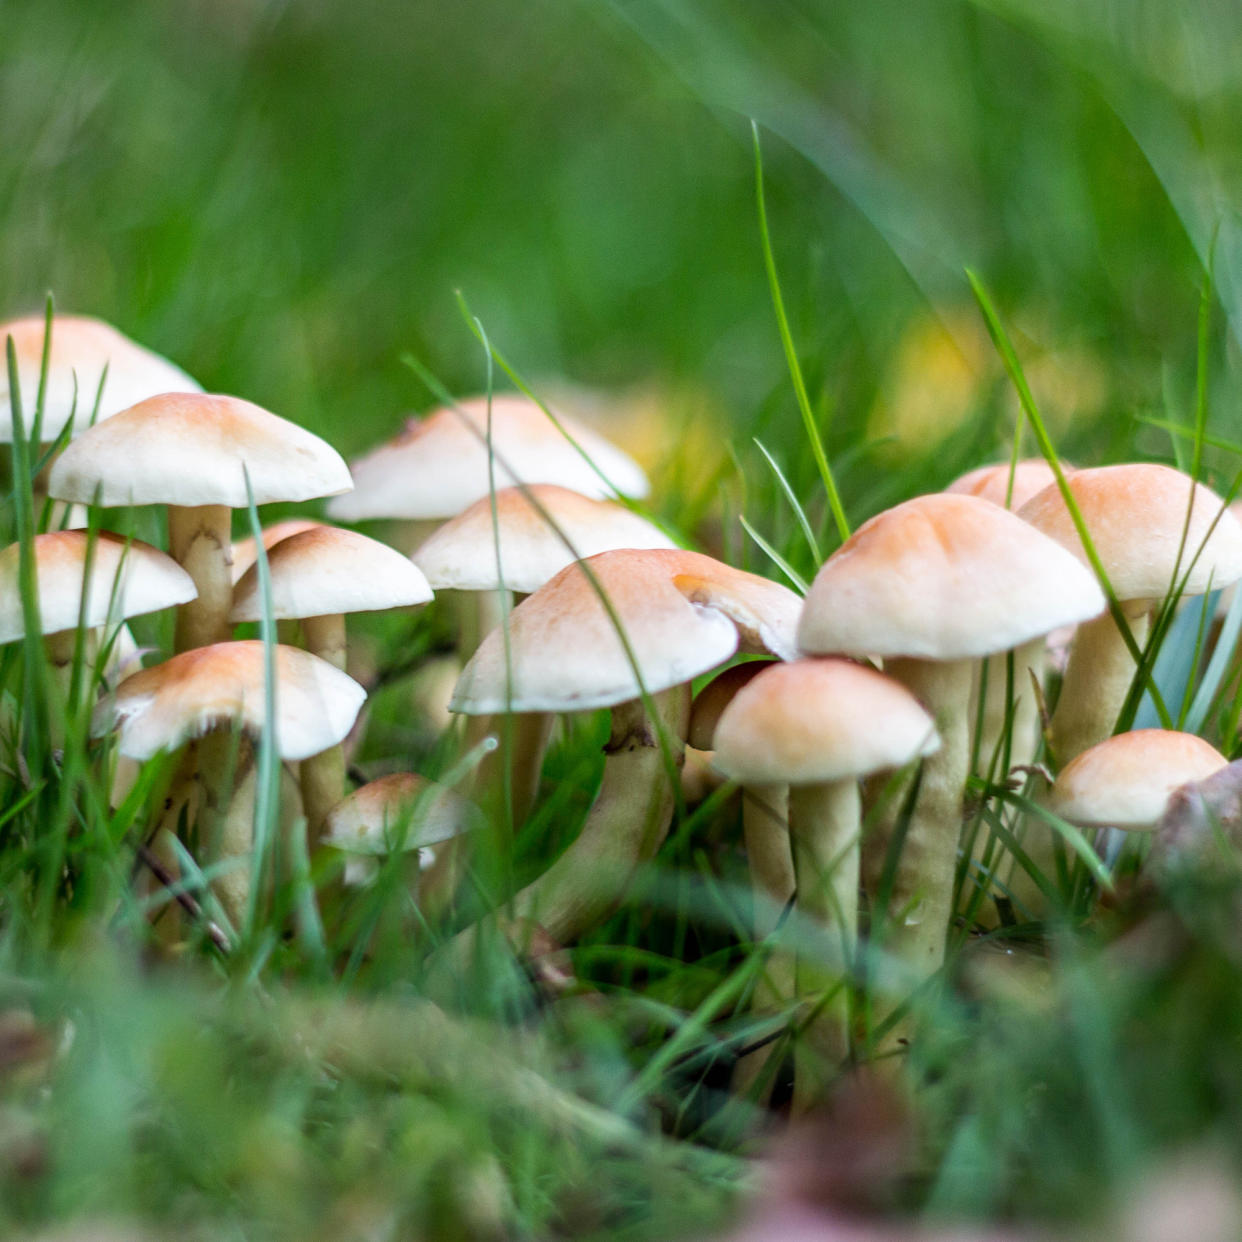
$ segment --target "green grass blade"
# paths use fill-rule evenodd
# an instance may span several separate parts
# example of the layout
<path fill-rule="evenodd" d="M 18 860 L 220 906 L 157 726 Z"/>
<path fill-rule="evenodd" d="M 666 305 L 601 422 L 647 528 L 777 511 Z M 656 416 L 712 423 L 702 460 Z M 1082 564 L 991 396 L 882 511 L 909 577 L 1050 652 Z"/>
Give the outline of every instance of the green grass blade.
<path fill-rule="evenodd" d="M 757 210 L 762 250 L 778 329 L 807 436 L 827 495 L 830 508 L 842 543 L 849 539 L 850 529 L 806 388 L 784 305 L 768 224 L 764 189 L 762 155 L 758 124 L 751 120 L 754 154 Z"/>
<path fill-rule="evenodd" d="M 798 592 L 805 596 L 809 588 L 807 583 L 788 562 L 752 525 L 744 515 L 738 514 L 738 521 L 745 531 L 764 552 L 781 570 L 788 578 Z"/>
<path fill-rule="evenodd" d="M 805 536 L 817 568 L 822 562 L 823 558 L 816 538 L 805 510 L 798 500 L 788 480 L 773 456 L 758 438 L 753 438 L 753 442 L 765 459 L 777 481 L 778 485 L 785 496 Z"/>

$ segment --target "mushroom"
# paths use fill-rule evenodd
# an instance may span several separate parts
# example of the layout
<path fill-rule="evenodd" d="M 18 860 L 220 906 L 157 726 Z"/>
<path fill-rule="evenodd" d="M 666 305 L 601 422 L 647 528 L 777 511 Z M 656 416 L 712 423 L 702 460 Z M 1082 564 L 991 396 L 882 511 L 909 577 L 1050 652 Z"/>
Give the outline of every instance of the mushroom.
<path fill-rule="evenodd" d="M 546 872 L 514 897 L 509 907 L 519 920 L 534 920 L 555 943 L 568 943 L 617 905 L 637 867 L 654 856 L 668 831 L 675 799 L 660 739 L 667 738 L 673 767 L 680 767 L 689 715 L 689 681 L 729 659 L 740 648 L 791 656 L 799 598 L 779 584 L 731 568 L 700 554 L 673 550 L 617 550 L 570 565 L 513 610 L 508 641 L 512 678 L 507 673 L 504 637 L 497 631 L 487 637 L 460 676 L 453 709 L 468 714 L 520 711 L 557 712 L 612 708 L 612 723 L 602 786 L 580 836 Z"/>
<path fill-rule="evenodd" d="M 227 638 L 227 619 L 232 605 L 231 544 L 231 509 L 248 507 L 247 476 L 255 504 L 303 500 L 347 491 L 352 485 L 346 466 L 333 448 L 311 433 L 248 402 L 233 397 L 198 394 L 167 394 L 147 399 L 87 431 L 65 450 L 50 472 L 49 494 L 60 499 L 110 506 L 167 503 L 171 555 L 192 574 L 198 591 L 197 600 L 178 611 L 175 649 L 182 651 Z"/>
<path fill-rule="evenodd" d="M 359 533 L 319 524 L 274 543 L 269 556 L 272 616 L 278 620 L 300 620 L 308 651 L 344 671 L 346 663 L 345 613 L 385 610 L 422 604 L 432 599 L 432 592 L 420 570 L 393 548 Z M 300 775 L 303 801 L 311 844 L 318 842 L 326 816 L 345 794 L 345 758 L 338 744 L 303 762 Z M 236 585 L 230 624 L 260 620 L 264 606 L 257 566 L 252 566 Z"/>
<path fill-rule="evenodd" d="M 1105 601 L 1092 576 L 1066 551 L 1003 508 L 976 497 L 941 493 L 910 500 L 867 521 L 823 564 L 807 596 L 798 633 L 799 644 L 806 653 L 883 657 L 885 671 L 908 687 L 931 710 L 943 745 L 923 766 L 919 789 L 895 872 L 884 927 L 887 946 L 918 980 L 933 974 L 943 960 L 951 910 L 964 789 L 969 772 L 968 707 L 975 660 L 1020 645 L 1056 627 L 1098 614 Z M 903 796 L 890 799 L 864 849 L 864 878 L 873 897 L 881 879 Z"/>
<path fill-rule="evenodd" d="M 183 603 L 194 598 L 194 585 L 188 574 L 168 556 L 149 545 L 106 532 L 71 530 L 35 535 L 33 545 L 40 621 L 53 680 L 62 709 L 72 707 L 69 701 L 79 622 L 89 630 Z M 25 623 L 19 579 L 20 545 L 14 544 L 0 551 L 0 643 L 14 642 L 25 635 Z M 59 736 L 64 714 L 53 712 L 50 726 Z M 89 668 L 90 644 L 84 649 Z"/>
<path fill-rule="evenodd" d="M 274 647 L 276 719 L 267 719 L 265 644 L 254 639 L 195 648 L 127 678 L 96 713 L 95 733 L 119 724 L 119 753 L 141 761 L 197 741 L 201 762 L 180 769 L 192 773 L 205 818 L 200 818 L 200 835 L 207 836 L 209 857 L 238 858 L 251 852 L 253 823 L 246 797 L 255 785 L 252 757 L 246 749 L 234 759 L 231 729 L 235 725 L 253 738 L 269 728 L 280 757 L 303 761 L 340 742 L 349 731 L 366 696 L 361 686 L 325 660 L 282 644 Z M 250 897 L 251 869 L 235 868 L 222 875 L 215 887 L 225 911 L 235 923 L 245 916 Z M 179 808 L 173 798 L 163 823 L 173 820 Z M 235 768 L 233 789 L 226 784 L 230 768 Z M 168 857 L 166 843 L 157 840 L 155 847 Z"/>
<path fill-rule="evenodd" d="M 1210 744 L 1193 734 L 1159 729 L 1143 729 L 1113 736 L 1083 751 L 1060 771 L 1047 797 L 1048 809 L 1066 821 L 1085 828 L 1110 828 L 1146 832 L 1156 828 L 1174 791 L 1183 785 L 1208 778 L 1228 765 L 1228 760 Z"/>
<path fill-rule="evenodd" d="M 1136 644 L 1143 645 L 1154 608 L 1174 590 L 1190 596 L 1226 586 L 1242 577 L 1242 527 L 1213 491 L 1168 466 L 1146 463 L 1078 470 L 1066 481 Z M 1074 638 L 1059 697 L 1050 722 L 1050 745 L 1055 762 L 1063 765 L 1113 732 L 1135 674 L 1135 661 L 1110 612 L 1079 626 Z M 1087 555 L 1060 489 L 1056 485 L 1043 490 L 1021 508 L 1019 516 L 1087 564 Z"/>
<path fill-rule="evenodd" d="M 483 497 L 436 530 L 411 556 L 434 589 L 494 593 L 504 590 L 523 596 L 536 590 L 575 560 L 618 548 L 674 548 L 674 544 L 657 526 L 617 503 L 592 498 L 553 484 L 532 484 L 525 488 L 513 487 L 496 491 L 494 516 L 491 496 Z M 481 762 L 476 777 L 477 788 L 496 787 L 505 772 L 511 773 L 510 804 L 515 825 L 524 819 L 534 801 L 553 717 L 542 713 L 523 713 L 512 718 L 510 743 Z M 467 749 L 490 731 L 506 734 L 491 717 L 474 717 L 466 732 Z"/>
<path fill-rule="evenodd" d="M 903 685 L 869 668 L 843 659 L 807 659 L 767 667 L 737 693 L 722 714 L 715 733 L 716 765 L 734 780 L 761 785 L 788 784 L 789 825 L 797 885 L 794 908 L 830 933 L 830 946 L 798 950 L 797 987 L 802 998 L 828 997 L 808 1020 L 795 1051 L 794 1109 L 802 1110 L 823 1098 L 827 1080 L 849 1054 L 849 980 L 857 933 L 861 812 L 858 780 L 873 773 L 902 767 L 935 752 L 939 745 L 932 719 Z"/>
<path fill-rule="evenodd" d="M 275 544 L 293 535 L 322 526 L 322 522 L 304 518 L 291 518 L 272 523 L 261 531 L 261 541 L 265 551 L 270 553 Z M 231 574 L 234 587 L 255 562 L 257 558 L 256 538 L 251 535 L 233 542 Z"/>
<path fill-rule="evenodd" d="M 399 851 L 418 851 L 420 857 L 431 848 L 479 827 L 482 819 L 477 808 L 450 788 L 416 774 L 396 773 L 368 782 L 337 804 L 326 817 L 324 844 L 347 855 L 344 880 L 347 885 L 370 884 L 378 870 L 377 858 Z"/>
<path fill-rule="evenodd" d="M 99 422 L 149 397 L 168 392 L 201 392 L 199 384 L 170 362 L 134 342 L 104 321 L 83 316 L 56 315 L 53 320 L 40 438 L 44 443 L 56 440 L 73 417 L 73 435 L 85 431 L 98 404 Z M 0 323 L 0 341 L 12 337 L 17 361 L 17 372 L 29 436 L 31 415 L 40 385 L 45 344 L 46 316 L 39 314 Z M 0 366 L 0 442 L 12 440 L 12 407 L 7 368 Z"/>

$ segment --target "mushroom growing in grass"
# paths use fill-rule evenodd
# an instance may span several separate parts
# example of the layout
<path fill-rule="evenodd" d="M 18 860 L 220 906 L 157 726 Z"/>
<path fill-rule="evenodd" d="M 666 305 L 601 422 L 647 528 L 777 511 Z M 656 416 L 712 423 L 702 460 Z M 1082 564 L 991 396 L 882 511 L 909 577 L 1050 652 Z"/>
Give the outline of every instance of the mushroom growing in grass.
<path fill-rule="evenodd" d="M 134 342 L 104 321 L 84 316 L 56 315 L 52 322 L 52 335 L 40 438 L 44 443 L 56 440 L 70 420 L 74 420 L 73 434 L 85 432 L 98 403 L 97 419 L 101 421 L 149 397 L 168 392 L 196 393 L 202 391 L 197 382 L 170 362 Z M 14 343 L 22 404 L 28 437 L 41 378 L 45 341 L 46 317 L 38 314 L 0 323 L 0 345 L 11 335 Z M 7 367 L 0 366 L 0 442 L 12 440 L 12 408 Z"/>
<path fill-rule="evenodd" d="M 827 942 L 808 948 L 805 928 L 798 951 L 797 984 L 799 995 L 818 1006 L 808 1018 L 795 1053 L 795 1110 L 822 1100 L 826 1084 L 849 1054 L 849 982 L 857 933 L 861 807 L 858 780 L 864 776 L 905 766 L 936 751 L 940 744 L 931 718 L 904 686 L 870 668 L 842 659 L 806 659 L 767 667 L 742 688 L 722 713 L 715 735 L 717 766 L 734 780 L 752 785 L 788 784 L 788 818 L 796 880 L 795 909 L 812 924 L 828 930 Z"/>
<path fill-rule="evenodd" d="M 320 525 L 275 542 L 268 557 L 272 615 L 277 621 L 300 620 L 307 650 L 344 672 L 346 661 L 345 614 L 421 605 L 432 599 L 432 591 L 420 570 L 401 554 L 383 543 L 351 531 Z M 300 777 L 310 842 L 318 842 L 326 815 L 345 794 L 345 758 L 338 744 L 303 762 Z M 256 564 L 237 582 L 230 624 L 261 620 L 264 604 Z"/>
<path fill-rule="evenodd" d="M 1068 822 L 1084 828 L 1116 828 L 1128 831 L 1146 832 L 1156 828 L 1174 791 L 1187 783 L 1204 780 L 1228 765 L 1226 757 L 1197 735 L 1161 729 L 1144 729 L 1115 735 L 1081 753 L 1061 770 L 1047 797 L 1048 809 Z"/>
<path fill-rule="evenodd" d="M 668 830 L 676 798 L 675 771 L 681 764 L 690 708 L 689 681 L 744 650 L 791 656 L 799 599 L 784 587 L 692 552 L 617 550 L 571 564 L 513 610 L 507 646 L 501 632 L 490 633 L 462 673 L 452 706 L 467 714 L 513 711 L 572 712 L 611 707 L 612 726 L 601 788 L 579 837 L 544 874 L 514 897 L 508 908 L 521 921 L 535 921 L 555 943 L 569 943 L 617 905 L 637 867 L 653 858 Z"/>
<path fill-rule="evenodd" d="M 478 808 L 448 787 L 415 774 L 398 773 L 376 779 L 359 788 L 335 806 L 326 818 L 324 844 L 346 855 L 344 883 L 355 886 L 370 883 L 379 870 L 379 859 L 394 852 L 417 851 L 419 869 L 423 867 L 423 855 L 434 847 L 480 827 L 482 818 Z"/>
<path fill-rule="evenodd" d="M 276 719 L 267 719 L 265 644 L 255 640 L 215 644 L 189 651 L 123 680 L 112 699 L 101 704 L 95 727 L 97 734 L 119 724 L 119 753 L 141 761 L 194 743 L 199 747 L 199 763 L 181 765 L 179 771 L 192 787 L 171 791 L 157 834 L 175 824 L 185 803 L 199 802 L 198 831 L 207 844 L 206 857 L 237 859 L 250 854 L 253 840 L 253 797 L 256 781 L 253 753 L 248 745 L 235 751 L 233 728 L 256 740 L 269 727 L 280 758 L 304 761 L 339 743 L 350 730 L 366 696 L 362 687 L 333 665 L 308 653 L 281 645 L 274 647 Z M 251 867 L 230 868 L 214 886 L 227 915 L 236 923 L 244 917 L 250 898 Z M 156 840 L 156 850 L 169 860 L 167 842 Z"/>
<path fill-rule="evenodd" d="M 437 529 L 411 556 L 435 590 L 482 592 L 493 596 L 502 589 L 524 597 L 539 588 L 575 560 L 616 549 L 672 549 L 675 545 L 657 526 L 617 503 L 595 499 L 553 484 L 531 484 L 527 488 L 509 487 L 495 493 L 495 515 L 491 496 L 486 496 Z M 511 743 L 482 762 L 476 777 L 477 788 L 496 787 L 505 772 L 511 773 L 511 806 L 515 825 L 522 822 L 534 801 L 542 762 L 553 718 L 544 712 L 515 715 L 506 729 L 490 717 L 473 717 L 464 740 L 468 748 L 490 731 L 504 739 L 511 729 Z"/>
<path fill-rule="evenodd" d="M 883 657 L 885 671 L 909 688 L 931 711 L 943 744 L 923 765 L 918 795 L 896 865 L 885 925 L 886 947 L 920 979 L 931 975 L 943 961 L 952 903 L 965 785 L 970 771 L 968 701 L 977 660 L 1016 647 L 1061 626 L 1099 614 L 1105 601 L 1092 575 L 1064 549 L 1003 508 L 973 496 L 942 494 L 919 497 L 877 515 L 858 529 L 821 567 L 807 596 L 798 633 L 800 647 L 807 653 Z M 864 848 L 864 876 L 871 894 L 877 892 L 904 795 L 890 798 Z"/>
<path fill-rule="evenodd" d="M 248 402 L 233 397 L 198 394 L 164 394 L 142 402 L 93 427 L 68 446 L 50 472 L 49 494 L 58 499 L 112 506 L 162 503 L 168 506 L 170 553 L 194 578 L 199 596 L 177 612 L 176 650 L 216 643 L 228 636 L 228 618 L 232 603 L 231 510 L 248 507 L 247 476 L 255 504 L 305 500 L 346 491 L 353 485 L 343 460 L 327 443 L 307 431 Z"/>
<path fill-rule="evenodd" d="M 92 537 L 86 531 L 72 530 L 35 535 L 33 545 L 40 621 L 44 632 L 49 667 L 61 706 L 68 707 L 79 622 L 89 631 L 132 617 L 185 603 L 194 597 L 194 585 L 188 574 L 169 557 L 151 546 L 102 531 Z M 14 642 L 25 635 L 25 623 L 19 578 L 20 545 L 14 544 L 0 552 L 0 643 Z M 88 686 L 95 642 L 87 635 L 84 647 L 84 685 Z M 62 713 L 52 712 L 52 729 L 59 731 Z"/>
<path fill-rule="evenodd" d="M 261 542 L 266 552 L 270 553 L 275 544 L 293 535 L 322 526 L 322 522 L 304 518 L 292 518 L 279 521 L 263 528 Z M 251 535 L 234 541 L 232 549 L 232 565 L 231 570 L 234 587 L 256 562 L 256 539 Z"/>
<path fill-rule="evenodd" d="M 1174 591 L 1191 596 L 1227 586 L 1242 577 L 1242 527 L 1218 495 L 1179 471 L 1163 465 L 1144 463 L 1078 470 L 1067 481 L 1094 548 L 1139 649 L 1146 639 L 1153 610 Z M 1135 661 L 1110 612 L 1079 626 L 1074 638 L 1059 697 L 1050 722 L 1051 747 L 1054 760 L 1062 765 L 1113 733 L 1136 671 Z M 1087 564 L 1087 555 L 1060 489 L 1052 485 L 1024 504 L 1019 516 Z"/>

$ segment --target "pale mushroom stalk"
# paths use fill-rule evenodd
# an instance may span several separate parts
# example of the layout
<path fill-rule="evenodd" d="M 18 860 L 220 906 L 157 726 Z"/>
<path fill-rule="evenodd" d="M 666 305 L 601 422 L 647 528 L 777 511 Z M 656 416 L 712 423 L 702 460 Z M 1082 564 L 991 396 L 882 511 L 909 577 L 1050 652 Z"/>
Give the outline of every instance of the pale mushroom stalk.
<path fill-rule="evenodd" d="M 754 902 L 753 934 L 757 942 L 774 933 L 796 889 L 788 815 L 788 787 L 782 784 L 747 784 L 742 791 L 742 828 Z M 778 1011 L 797 994 L 795 956 L 782 948 L 770 954 L 756 987 L 751 1011 L 757 1015 Z M 738 1061 L 731 1084 L 734 1094 L 752 1096 L 755 1082 L 761 1077 L 777 1044 L 768 1043 Z"/>
<path fill-rule="evenodd" d="M 249 860 L 254 840 L 254 811 L 257 771 L 253 749 L 245 737 L 237 738 L 229 729 L 215 729 L 204 736 L 199 743 L 199 776 L 202 786 L 202 809 L 200 813 L 200 836 L 207 860 L 232 863 L 213 883 L 213 891 L 230 922 L 237 928 L 244 926 L 250 898 L 252 869 Z"/>
<path fill-rule="evenodd" d="M 570 943 L 583 931 L 599 922 L 619 901 L 637 868 L 654 857 L 668 832 L 676 799 L 676 788 L 670 780 L 659 735 L 661 727 L 672 750 L 672 762 L 679 770 L 684 753 L 684 739 L 689 723 L 690 691 L 687 684 L 650 696 L 656 714 L 651 718 L 641 700 L 633 700 L 614 706 L 601 788 L 580 835 L 550 869 L 512 899 L 512 916 L 536 921 L 556 943 Z"/>
<path fill-rule="evenodd" d="M 827 994 L 818 1012 L 810 1018 L 795 1048 L 795 1081 L 793 1107 L 797 1114 L 824 1098 L 826 1087 L 849 1052 L 849 990 L 846 985 L 857 940 L 859 866 L 858 842 L 861 828 L 861 803 L 856 779 L 789 787 L 789 825 L 797 883 L 798 910 L 828 929 L 835 943 L 830 950 L 835 959 L 830 970 L 806 952 L 797 955 L 797 991 L 800 996 Z"/>
<path fill-rule="evenodd" d="M 938 751 L 924 759 L 918 795 L 896 863 L 884 925 L 884 948 L 921 979 L 933 974 L 943 961 L 951 909 L 964 791 L 969 775 L 969 695 L 975 661 L 966 659 L 937 661 L 891 657 L 885 661 L 885 672 L 908 688 L 932 715 L 942 743 Z M 864 868 L 867 889 L 874 899 L 884 871 L 891 841 L 905 801 L 905 787 L 893 793 L 864 845 Z"/>
<path fill-rule="evenodd" d="M 1046 639 L 1042 636 L 1013 650 L 1013 715 L 1010 733 L 1009 767 L 1034 763 L 1041 739 L 1041 722 L 1038 701 L 1031 678 L 1042 685 L 1046 664 Z M 990 656 L 978 666 L 970 709 L 972 728 L 977 716 L 978 695 L 984 692 L 983 718 L 977 748 L 980 773 L 986 773 L 1001 748 L 1009 706 L 1007 693 L 1009 652 Z M 993 777 L 1003 778 L 1006 773 L 998 768 Z M 981 673 L 986 665 L 986 686 Z"/>
<path fill-rule="evenodd" d="M 1073 640 L 1059 698 L 1050 720 L 1051 746 L 1057 763 L 1062 766 L 1112 734 L 1135 674 L 1136 663 L 1111 614 L 1106 612 L 1100 617 L 1080 624 Z M 1141 649 L 1146 640 L 1150 624 L 1151 605 L 1149 600 L 1122 606 L 1135 642 Z"/>
<path fill-rule="evenodd" d="M 177 653 L 221 641 L 229 636 L 228 618 L 233 596 L 232 568 L 231 509 L 224 505 L 181 506 L 168 505 L 169 547 L 171 555 L 191 576 L 197 589 L 197 598 L 179 606 L 177 613 L 174 648 Z"/>

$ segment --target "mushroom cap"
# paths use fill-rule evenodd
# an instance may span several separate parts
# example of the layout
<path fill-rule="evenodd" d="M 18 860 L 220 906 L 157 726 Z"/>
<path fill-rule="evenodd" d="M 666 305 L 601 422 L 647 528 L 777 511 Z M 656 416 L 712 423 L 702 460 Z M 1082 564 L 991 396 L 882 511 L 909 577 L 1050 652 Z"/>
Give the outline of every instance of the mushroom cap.
<path fill-rule="evenodd" d="M 356 790 L 335 806 L 326 818 L 324 843 L 346 852 L 376 855 L 388 854 L 397 848 L 408 850 L 437 844 L 478 827 L 484 818 L 478 808 L 450 788 L 416 774 L 398 773 L 376 779 Z"/>
<path fill-rule="evenodd" d="M 452 517 L 491 492 L 486 437 L 488 410 L 487 397 L 475 397 L 438 410 L 423 418 L 409 420 L 400 435 L 351 463 L 357 490 L 327 506 L 332 519 L 351 522 L 374 518 L 443 519 Z M 492 438 L 496 454 L 495 487 L 500 490 L 517 482 L 558 484 L 592 497 L 606 497 L 617 493 L 641 498 L 649 491 L 646 477 L 633 460 L 602 437 L 568 417 L 557 414 L 558 421 L 579 447 L 570 441 L 535 402 L 513 393 L 492 397 Z"/>
<path fill-rule="evenodd" d="M 900 767 L 939 748 L 940 742 L 931 717 L 904 686 L 872 669 L 841 658 L 810 658 L 768 666 L 743 687 L 724 710 L 715 731 L 715 766 L 738 782 L 807 784 L 857 778 L 879 771 Z"/>
<path fill-rule="evenodd" d="M 721 714 L 740 690 L 768 666 L 770 662 L 757 660 L 734 665 L 720 672 L 696 694 L 693 701 L 686 741 L 688 745 L 698 750 L 708 751 L 714 749 L 714 738 Z"/>
<path fill-rule="evenodd" d="M 167 360 L 131 340 L 106 322 L 85 316 L 60 315 L 54 316 L 41 437 L 47 442 L 57 437 L 72 415 L 75 435 L 87 429 L 99 393 L 98 420 L 102 421 L 148 397 L 167 392 L 201 392 L 200 384 Z M 0 323 L 0 346 L 8 336 L 13 336 L 25 429 L 30 432 L 40 380 L 45 332 L 45 316 L 40 314 Z M 0 442 L 10 442 L 13 436 L 11 395 L 7 367 L 0 366 Z M 107 374 L 101 395 L 98 389 L 106 367 Z"/>
<path fill-rule="evenodd" d="M 1060 772 L 1048 796 L 1048 807 L 1065 820 L 1084 827 L 1113 827 L 1136 831 L 1152 830 L 1161 817 L 1172 793 L 1183 784 L 1205 779 L 1229 764 L 1227 759 L 1208 743 L 1193 734 L 1159 729 L 1144 729 L 1113 736 L 1081 753 Z"/>
<path fill-rule="evenodd" d="M 380 541 L 337 527 L 318 525 L 275 542 L 269 553 L 272 613 L 274 619 L 290 619 L 379 610 L 427 603 L 433 595 L 421 571 L 400 553 Z M 236 586 L 230 624 L 260 620 L 263 605 L 257 564 L 248 569 Z"/>
<path fill-rule="evenodd" d="M 952 494 L 969 494 L 1016 511 L 1037 493 L 1056 482 L 1054 471 L 1043 457 L 1018 460 L 1014 467 L 1012 495 L 1008 502 L 1011 468 L 1008 462 L 981 467 L 961 475 L 943 490 Z M 1075 468 L 1061 461 L 1062 471 L 1068 476 Z"/>
<path fill-rule="evenodd" d="M 1184 593 L 1195 596 L 1242 579 L 1242 526 L 1212 490 L 1170 467 L 1149 462 L 1078 470 L 1067 481 L 1110 582 L 1120 601 L 1160 600 L 1170 591 L 1176 570 L 1178 581 L 1189 572 Z M 1043 489 L 1021 509 L 1019 516 L 1086 563 L 1086 554 L 1058 486 Z"/>
<path fill-rule="evenodd" d="M 702 554 L 677 550 L 616 550 L 571 564 L 519 605 L 510 615 L 508 644 L 512 668 L 512 686 L 507 686 L 505 639 L 501 628 L 489 634 L 461 673 L 450 707 L 465 714 L 543 711 L 574 711 L 609 706 L 641 697 L 639 685 L 612 620 L 587 575 L 588 569 L 610 601 L 635 655 L 646 691 L 655 693 L 687 681 L 729 659 L 738 649 L 789 653 L 799 602 L 797 595 L 776 583 L 732 568 Z"/>
<path fill-rule="evenodd" d="M 44 634 L 76 629 L 81 617 L 87 629 L 184 603 L 197 597 L 191 576 L 166 554 L 147 544 L 106 532 L 97 532 L 92 552 L 88 532 L 79 529 L 37 534 L 33 542 L 41 624 Z M 0 552 L 0 644 L 15 641 L 24 635 L 25 627 L 19 583 L 20 545 L 14 543 Z M 86 581 L 88 554 L 90 561 L 90 580 Z M 86 607 L 81 606 L 85 589 Z"/>
<path fill-rule="evenodd" d="M 51 469 L 48 492 L 57 499 L 92 503 L 99 488 L 98 503 L 106 506 L 159 503 L 181 506 L 221 505 L 244 509 L 248 503 L 243 465 L 248 472 L 256 504 L 305 500 L 350 490 L 352 483 L 343 459 L 330 445 L 306 430 L 247 401 L 228 396 L 172 393 L 149 398 L 90 429 L 69 445 Z"/>
<path fill-rule="evenodd" d="M 107 731 L 114 721 L 120 725 L 119 752 L 134 759 L 146 759 L 161 751 L 169 751 L 217 727 L 236 724 L 256 737 L 266 727 L 264 644 L 258 640 L 214 644 L 184 652 L 163 663 L 130 676 L 119 685 L 112 700 L 101 703 L 94 724 L 96 735 Z M 276 744 L 282 759 L 300 760 L 319 753 L 342 741 L 354 723 L 367 694 L 359 684 L 326 661 L 297 649 L 277 644 L 275 651 L 277 719 L 274 723 Z"/>
<path fill-rule="evenodd" d="M 262 529 L 262 541 L 264 549 L 269 552 L 275 544 L 288 537 L 324 525 L 316 520 L 303 518 L 290 518 L 274 523 Z M 232 569 L 232 578 L 234 586 L 256 561 L 256 542 L 253 535 L 233 542 L 232 549 L 233 560 Z"/>
<path fill-rule="evenodd" d="M 974 658 L 1010 649 L 1059 627 L 1101 614 L 1106 602 L 1094 577 L 1074 556 L 1002 507 L 974 496 L 941 493 L 917 497 L 875 516 L 859 528 L 822 566 L 807 595 L 798 633 L 799 644 L 805 653 L 894 656 L 942 660 Z"/>
<path fill-rule="evenodd" d="M 530 594 L 573 561 L 619 548 L 675 548 L 674 544 L 657 526 L 618 503 L 592 498 L 554 484 L 531 484 L 528 489 L 556 525 L 547 522 L 520 487 L 505 488 L 496 493 L 496 524 L 493 528 L 491 498 L 487 495 L 438 528 L 411 556 L 434 588 L 481 591 L 501 588 Z M 496 532 L 499 536 L 501 575 L 497 567 Z"/>

